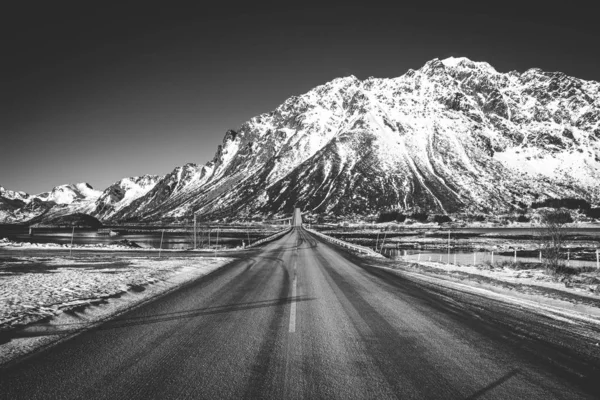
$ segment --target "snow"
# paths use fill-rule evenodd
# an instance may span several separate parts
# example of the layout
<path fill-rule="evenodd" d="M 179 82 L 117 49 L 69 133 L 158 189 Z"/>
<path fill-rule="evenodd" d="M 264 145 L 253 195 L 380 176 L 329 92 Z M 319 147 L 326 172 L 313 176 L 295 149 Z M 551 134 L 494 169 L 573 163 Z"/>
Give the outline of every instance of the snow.
<path fill-rule="evenodd" d="M 0 328 L 37 319 L 41 316 L 58 314 L 62 310 L 84 303 L 92 303 L 127 291 L 134 286 L 142 286 L 166 280 L 184 268 L 190 266 L 207 272 L 230 260 L 225 258 L 214 259 L 200 258 L 176 258 L 160 259 L 125 257 L 107 255 L 84 258 L 44 257 L 9 257 L 0 269 Z"/>
<path fill-rule="evenodd" d="M 77 200 L 81 200 L 94 201 L 103 193 L 94 189 L 86 183 L 78 183 L 76 184 L 67 184 L 58 186 L 54 188 L 49 192 L 41 193 L 30 197 L 29 200 L 30 201 L 36 198 L 45 201 L 52 201 L 58 204 L 70 204 Z"/>
<path fill-rule="evenodd" d="M 126 191 L 119 208 L 124 205 L 129 204 L 139 197 L 141 197 L 150 191 L 157 183 L 158 179 L 146 180 L 140 181 L 139 179 L 131 178 L 127 178 L 122 181 L 122 186 Z"/>
<path fill-rule="evenodd" d="M 12 200 L 21 200 L 27 202 L 29 199 L 30 195 L 22 191 L 14 191 L 8 190 L 3 187 L 0 184 L 0 197 L 3 197 Z"/>
<path fill-rule="evenodd" d="M 131 250 L 148 251 L 153 249 L 131 247 L 123 244 L 108 244 L 100 243 L 96 244 L 74 245 L 71 247 L 70 244 L 44 243 L 18 242 L 14 242 L 5 238 L 0 240 L 0 248 L 13 249 L 17 248 L 22 249 L 37 249 L 41 248 L 46 249 L 58 249 L 71 248 L 77 250 L 78 249 L 91 249 L 89 248 L 104 250 Z"/>
<path fill-rule="evenodd" d="M 315 176 L 315 167 L 305 162 L 324 163 L 327 179 L 332 179 L 331 171 L 345 166 L 350 175 L 361 172 L 358 158 L 365 153 L 360 140 L 353 140 L 368 135 L 374 151 L 373 157 L 382 181 L 390 182 L 387 188 L 372 187 L 407 209 L 433 205 L 435 212 L 453 211 L 447 203 L 477 211 L 486 210 L 506 211 L 511 207 L 514 193 L 555 193 L 560 190 L 563 197 L 590 197 L 591 202 L 600 202 L 597 178 L 600 174 L 600 144 L 594 132 L 599 122 L 576 122 L 583 114 L 597 110 L 600 104 L 600 83 L 562 76 L 560 83 L 576 82 L 582 92 L 568 98 L 561 91 L 547 93 L 552 78 L 537 68 L 522 73 L 500 73 L 487 63 L 472 61 L 465 57 L 450 57 L 443 60 L 431 60 L 420 69 L 392 79 L 372 78 L 362 81 L 353 76 L 335 79 L 300 95 L 291 97 L 270 113 L 264 113 L 243 124 L 233 140 L 228 132 L 217 159 L 201 168 L 186 166 L 177 168 L 160 184 L 175 189 L 165 195 L 166 200 L 160 205 L 150 186 L 129 186 L 121 203 L 113 205 L 122 219 L 132 215 L 150 218 L 188 215 L 190 210 L 209 210 L 221 201 L 221 206 L 242 208 L 249 212 L 265 205 L 259 193 L 289 178 L 296 169 L 300 177 Z M 52 195 L 61 203 L 73 202 L 76 193 L 89 200 L 95 195 L 78 185 L 71 191 L 60 189 L 37 197 L 48 199 Z M 314 193 L 319 184 L 332 193 L 338 188 L 318 183 L 300 183 L 297 189 L 287 181 L 278 190 L 283 196 L 285 192 Z M 6 212 L 5 218 L 17 220 L 31 214 Z M 339 199 L 333 195 L 327 199 L 327 209 L 333 208 Z M 94 210 L 88 205 L 77 203 L 70 210 Z M 570 128 L 573 138 L 563 136 L 563 128 Z M 124 209 L 136 199 L 141 199 L 134 209 Z M 233 163 L 236 167 L 233 174 L 225 175 Z M 108 218 L 115 213 L 113 209 L 100 217 Z M 298 198 L 300 204 L 309 203 L 310 199 Z M 342 165 L 333 165 L 332 160 L 341 159 Z M 417 196 L 417 185 L 425 188 Z M 335 142 L 339 137 L 345 141 L 341 145 Z M 343 177 L 339 181 L 346 185 L 348 180 Z M 260 187 L 252 187 L 257 180 Z"/>
<path fill-rule="evenodd" d="M 444 65 L 450 67 L 455 67 L 462 62 L 470 62 L 469 58 L 463 57 L 448 57 L 447 59 L 441 60 Z"/>
<path fill-rule="evenodd" d="M 427 273 L 416 273 L 401 267 L 399 269 L 383 267 L 391 272 L 402 276 L 424 281 L 438 285 L 453 288 L 463 292 L 472 293 L 529 309 L 553 319 L 576 325 L 582 322 L 594 324 L 600 326 L 600 309 L 591 305 L 582 304 L 577 301 L 553 298 L 538 294 L 533 294 L 504 288 L 499 285 L 482 283 L 474 280 L 457 280 L 447 276 L 440 276 Z M 517 283 L 532 284 L 531 282 L 522 281 Z M 539 285 L 535 281 L 533 285 Z M 576 294 L 581 296 L 581 292 Z"/>
<path fill-rule="evenodd" d="M 51 322 L 45 324 L 46 329 L 52 329 L 52 321 L 56 320 L 60 327 L 65 318 L 73 329 L 80 329 L 128 308 L 134 304 L 173 289 L 186 282 L 207 274 L 231 261 L 227 258 L 184 258 L 172 257 L 160 259 L 137 257 L 123 257 L 113 254 L 71 258 L 63 257 L 28 257 L 14 256 L 6 257 L 0 267 L 0 332 L 19 326 L 25 325 L 51 318 Z M 22 355 L 55 339 L 51 336 L 45 335 L 40 338 L 15 339 L 0 345 L 0 363 Z M 75 319 L 64 312 L 74 309 L 79 311 Z M 88 308 L 95 305 L 100 305 L 84 313 L 82 307 Z"/>

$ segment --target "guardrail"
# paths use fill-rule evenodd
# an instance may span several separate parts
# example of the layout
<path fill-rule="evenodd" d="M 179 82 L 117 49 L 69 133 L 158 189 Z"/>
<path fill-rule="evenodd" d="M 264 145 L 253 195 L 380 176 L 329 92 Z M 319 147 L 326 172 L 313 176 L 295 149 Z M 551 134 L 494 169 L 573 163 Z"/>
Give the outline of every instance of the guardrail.
<path fill-rule="evenodd" d="M 266 242 L 274 240 L 282 236 L 283 236 L 292 230 L 292 229 L 291 225 L 289 228 L 262 239 L 259 240 L 245 247 L 248 248 L 253 248 L 251 247 L 257 246 Z"/>
<path fill-rule="evenodd" d="M 305 230 L 325 240 L 338 245 L 342 247 L 346 248 L 365 254 L 369 255 L 374 257 L 385 258 L 384 256 L 377 252 L 367 247 L 362 246 L 349 243 L 329 236 L 314 230 L 304 227 Z"/>

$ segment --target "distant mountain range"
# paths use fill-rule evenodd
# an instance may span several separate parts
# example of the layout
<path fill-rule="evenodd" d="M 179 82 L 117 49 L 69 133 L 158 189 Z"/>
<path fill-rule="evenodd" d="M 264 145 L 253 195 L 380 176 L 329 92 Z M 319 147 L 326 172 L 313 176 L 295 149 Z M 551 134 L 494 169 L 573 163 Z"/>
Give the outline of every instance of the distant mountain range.
<path fill-rule="evenodd" d="M 574 197 L 596 204 L 600 201 L 600 84 L 534 68 L 523 72 L 500 73 L 487 63 L 461 58 L 429 61 L 421 68 L 392 79 L 370 78 L 362 81 L 353 76 L 336 79 L 299 96 L 293 96 L 273 111 L 254 117 L 239 128 L 227 132 L 212 161 L 203 166 L 188 163 L 166 175 L 125 178 L 99 193 L 86 184 L 64 185 L 37 196 L 0 189 L 0 220 L 14 222 L 71 212 L 84 212 L 105 221 L 162 221 L 190 218 L 195 210 L 201 218 L 251 218 L 290 214 L 296 205 L 311 214 L 368 216 L 389 209 L 438 213 L 474 212 L 487 213 L 508 212 L 544 198 Z"/>

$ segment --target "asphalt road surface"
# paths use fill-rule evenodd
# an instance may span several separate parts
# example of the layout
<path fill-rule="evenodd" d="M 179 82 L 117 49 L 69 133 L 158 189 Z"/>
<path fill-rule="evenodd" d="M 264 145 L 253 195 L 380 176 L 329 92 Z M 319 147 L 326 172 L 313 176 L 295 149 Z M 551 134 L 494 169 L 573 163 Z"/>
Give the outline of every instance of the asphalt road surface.
<path fill-rule="evenodd" d="M 600 392 L 600 353 L 598 328 L 558 321 L 509 304 L 403 277 L 373 266 L 378 261 L 359 258 L 296 227 L 289 234 L 195 282 L 59 344 L 0 370 L 0 399 L 222 399 L 337 399 L 376 399 L 397 398 L 454 399 L 495 398 L 504 399 L 599 398 Z"/>

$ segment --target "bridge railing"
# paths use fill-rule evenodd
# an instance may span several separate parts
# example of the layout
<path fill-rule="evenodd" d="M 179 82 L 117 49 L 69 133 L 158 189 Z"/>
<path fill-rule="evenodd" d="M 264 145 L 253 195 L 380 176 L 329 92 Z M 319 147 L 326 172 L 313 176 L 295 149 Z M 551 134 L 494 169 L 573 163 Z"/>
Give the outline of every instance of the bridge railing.
<path fill-rule="evenodd" d="M 356 251 L 360 253 L 369 255 L 374 257 L 385 258 L 384 256 L 377 252 L 367 247 L 349 243 L 339 239 L 334 238 L 314 230 L 304 227 L 305 230 L 327 241 L 338 245 L 342 247 L 350 249 Z"/>
<path fill-rule="evenodd" d="M 276 239 L 283 236 L 292 230 L 291 226 L 287 228 L 272 235 L 254 242 L 246 247 L 247 248 L 251 248 L 265 243 Z"/>

